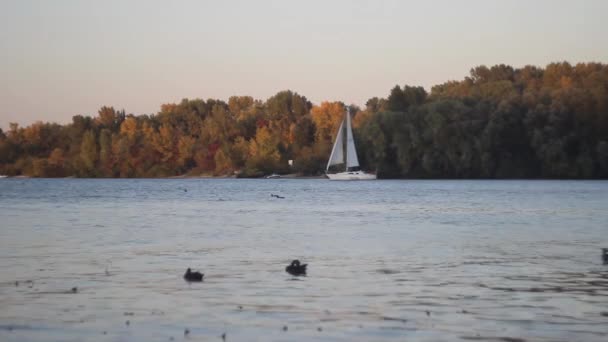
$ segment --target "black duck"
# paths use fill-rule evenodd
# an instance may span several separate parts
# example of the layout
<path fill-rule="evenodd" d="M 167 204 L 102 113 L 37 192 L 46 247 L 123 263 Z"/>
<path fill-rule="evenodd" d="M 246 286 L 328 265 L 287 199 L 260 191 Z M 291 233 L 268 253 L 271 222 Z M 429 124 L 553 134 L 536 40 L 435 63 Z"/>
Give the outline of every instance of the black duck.
<path fill-rule="evenodd" d="M 290 265 L 285 268 L 286 272 L 290 274 L 295 276 L 306 275 L 307 268 L 307 264 L 300 264 L 300 260 L 293 260 Z"/>
<path fill-rule="evenodd" d="M 204 274 L 202 274 L 199 272 L 192 272 L 190 268 L 189 267 L 184 275 L 184 279 L 189 282 L 201 282 L 203 279 Z"/>

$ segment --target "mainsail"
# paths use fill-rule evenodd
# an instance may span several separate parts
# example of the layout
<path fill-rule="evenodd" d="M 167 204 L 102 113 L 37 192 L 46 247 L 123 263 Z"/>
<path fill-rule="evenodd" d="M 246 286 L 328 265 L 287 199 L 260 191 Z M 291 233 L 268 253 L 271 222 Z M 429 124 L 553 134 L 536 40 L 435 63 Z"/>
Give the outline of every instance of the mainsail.
<path fill-rule="evenodd" d="M 351 124 L 350 110 L 347 109 L 346 118 L 347 127 L 346 151 L 346 164 L 347 170 L 354 168 L 358 168 L 359 164 L 355 146 Z"/>
<path fill-rule="evenodd" d="M 332 150 L 327 166 L 326 170 L 328 170 L 330 166 L 341 164 L 345 164 L 347 172 L 350 169 L 359 167 L 358 158 L 356 152 L 351 124 L 350 112 L 347 108 L 346 117 L 341 123 Z M 344 126 L 346 126 L 346 140 L 345 142 Z M 344 154 L 344 150 L 346 150 L 346 155 Z"/>

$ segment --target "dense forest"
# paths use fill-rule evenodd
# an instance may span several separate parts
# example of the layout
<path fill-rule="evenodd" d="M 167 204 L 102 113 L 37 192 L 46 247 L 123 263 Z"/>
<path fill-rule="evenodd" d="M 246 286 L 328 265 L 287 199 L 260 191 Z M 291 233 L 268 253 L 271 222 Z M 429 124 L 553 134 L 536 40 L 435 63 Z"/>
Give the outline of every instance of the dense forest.
<path fill-rule="evenodd" d="M 370 98 L 363 109 L 351 106 L 356 144 L 363 169 L 375 171 L 382 178 L 608 178 L 608 65 L 600 63 L 584 63 L 573 65 L 565 62 L 549 64 L 544 68 L 529 66 L 518 69 L 505 65 L 475 67 L 464 80 L 447 82 L 433 87 L 429 94 L 424 88 L 415 86 L 395 86 L 385 98 Z M 162 177 L 182 175 L 236 175 L 254 177 L 274 172 L 316 175 L 323 173 L 338 126 L 344 115 L 345 103 L 328 101 L 315 106 L 303 96 L 291 91 L 282 91 L 263 102 L 248 96 L 233 96 L 226 102 L 219 100 L 184 99 L 178 104 L 164 104 L 154 115 L 134 115 L 103 106 L 95 117 L 77 115 L 66 125 L 38 122 L 24 128 L 12 123 L 8 131 L 0 131 L 0 174 L 40 177 Z"/>

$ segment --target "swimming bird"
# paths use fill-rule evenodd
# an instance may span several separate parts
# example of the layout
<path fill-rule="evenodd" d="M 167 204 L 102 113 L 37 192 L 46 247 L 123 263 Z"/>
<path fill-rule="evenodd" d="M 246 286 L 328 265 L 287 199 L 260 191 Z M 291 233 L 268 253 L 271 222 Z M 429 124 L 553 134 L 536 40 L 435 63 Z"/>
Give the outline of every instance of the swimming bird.
<path fill-rule="evenodd" d="M 285 268 L 286 272 L 290 274 L 295 276 L 306 275 L 307 268 L 307 264 L 300 264 L 300 260 L 293 260 L 290 265 Z"/>
<path fill-rule="evenodd" d="M 603 262 L 604 264 L 608 264 L 608 248 L 602 248 L 602 256 Z"/>
<path fill-rule="evenodd" d="M 271 194 L 271 197 L 279 198 L 280 199 L 284 199 L 285 197 L 279 195 L 273 194 Z"/>
<path fill-rule="evenodd" d="M 199 272 L 192 272 L 190 268 L 188 268 L 186 272 L 183 277 L 184 277 L 185 280 L 189 282 L 201 282 L 203 279 L 204 274 L 202 274 Z"/>

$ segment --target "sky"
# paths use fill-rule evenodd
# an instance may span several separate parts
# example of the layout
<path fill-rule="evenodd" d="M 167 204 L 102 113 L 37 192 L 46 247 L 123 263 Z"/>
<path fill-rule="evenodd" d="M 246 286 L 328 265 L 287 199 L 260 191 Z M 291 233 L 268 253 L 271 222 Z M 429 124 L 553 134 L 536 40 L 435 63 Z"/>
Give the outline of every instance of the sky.
<path fill-rule="evenodd" d="M 9 121 L 27 125 L 39 120 L 67 124 L 74 115 L 95 115 L 104 104 L 135 114 L 152 114 L 158 112 L 161 104 L 179 102 L 182 98 L 227 99 L 234 95 L 248 95 L 264 100 L 282 90 L 291 89 L 317 104 L 327 100 L 363 105 L 370 97 L 386 97 L 394 85 L 419 85 L 427 88 L 446 81 L 463 79 L 473 66 L 505 63 L 517 67 L 531 64 L 541 66 L 557 61 L 608 63 L 608 0 L 424 0 L 368 0 L 314 0 L 302 1 L 276 0 L 182 0 L 106 0 L 102 1 L 76 0 L 0 0 L 0 128 L 7 129 Z"/>

